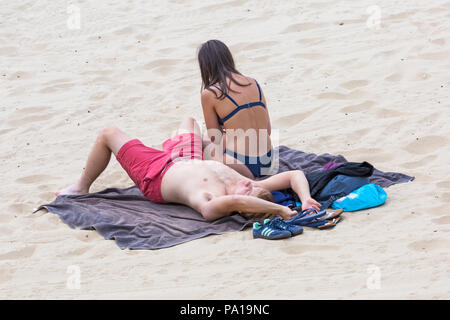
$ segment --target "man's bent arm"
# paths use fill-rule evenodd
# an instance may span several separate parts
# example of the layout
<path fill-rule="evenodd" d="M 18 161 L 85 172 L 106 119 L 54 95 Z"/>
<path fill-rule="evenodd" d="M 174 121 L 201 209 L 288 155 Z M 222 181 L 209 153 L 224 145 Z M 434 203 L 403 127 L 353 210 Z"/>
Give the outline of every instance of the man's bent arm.
<path fill-rule="evenodd" d="M 207 202 L 202 208 L 201 213 L 205 219 L 212 221 L 222 217 L 231 215 L 234 212 L 243 212 L 251 214 L 262 214 L 260 213 L 276 214 L 280 215 L 284 219 L 291 219 L 297 212 L 293 211 L 287 207 L 275 203 L 251 196 L 239 195 L 226 195 L 224 196 L 216 197 Z"/>

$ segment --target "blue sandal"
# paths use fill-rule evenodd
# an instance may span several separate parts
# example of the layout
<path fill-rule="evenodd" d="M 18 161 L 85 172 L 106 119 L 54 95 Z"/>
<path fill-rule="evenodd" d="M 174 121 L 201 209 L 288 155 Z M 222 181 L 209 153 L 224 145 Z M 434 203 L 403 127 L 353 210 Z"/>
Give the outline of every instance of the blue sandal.
<path fill-rule="evenodd" d="M 303 226 L 325 215 L 326 211 L 325 210 L 318 212 L 314 209 L 310 208 L 312 209 L 306 209 L 301 212 L 299 212 L 296 216 L 291 219 L 286 221 L 287 223 L 292 224 L 299 225 Z"/>
<path fill-rule="evenodd" d="M 290 220 L 286 221 L 287 223 L 292 224 L 308 227 L 323 229 L 334 227 L 342 218 L 338 216 L 343 212 L 329 214 L 324 210 L 318 212 L 314 209 L 305 209 L 300 213 Z M 327 217 L 334 218 L 327 220 Z"/>

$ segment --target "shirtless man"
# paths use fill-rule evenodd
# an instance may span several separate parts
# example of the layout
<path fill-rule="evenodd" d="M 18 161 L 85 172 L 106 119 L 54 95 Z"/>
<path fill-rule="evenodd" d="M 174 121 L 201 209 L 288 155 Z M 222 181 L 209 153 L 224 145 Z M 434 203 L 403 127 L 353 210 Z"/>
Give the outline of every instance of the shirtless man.
<path fill-rule="evenodd" d="M 138 139 L 132 139 L 122 131 L 114 127 L 103 129 L 97 139 L 87 161 L 85 168 L 77 182 L 73 185 L 59 191 L 55 195 L 76 194 L 84 194 L 89 193 L 90 186 L 106 168 L 113 152 L 118 161 L 143 194 L 150 200 L 157 203 L 178 203 L 186 205 L 201 213 L 206 220 L 210 221 L 239 212 L 249 214 L 267 214 L 280 215 L 285 221 L 293 217 L 298 213 L 289 208 L 266 200 L 271 198 L 271 191 L 292 188 L 299 196 L 302 202 L 302 209 L 312 208 L 319 210 L 320 204 L 310 197 L 308 181 L 302 171 L 297 170 L 280 173 L 261 181 L 255 181 L 243 176 L 221 162 L 210 160 L 203 160 L 202 151 L 202 139 L 200 135 L 200 129 L 194 118 L 187 118 L 180 124 L 176 136 L 163 142 L 163 151 L 144 146 Z"/>

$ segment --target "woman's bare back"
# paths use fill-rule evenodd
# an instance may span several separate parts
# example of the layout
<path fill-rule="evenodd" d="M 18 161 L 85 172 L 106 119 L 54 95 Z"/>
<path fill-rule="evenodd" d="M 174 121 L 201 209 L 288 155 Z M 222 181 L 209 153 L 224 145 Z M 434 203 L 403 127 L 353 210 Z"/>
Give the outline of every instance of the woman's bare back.
<path fill-rule="evenodd" d="M 223 124 L 225 131 L 223 138 L 225 147 L 230 150 L 251 156 L 256 156 L 265 154 L 271 149 L 270 130 L 271 132 L 270 122 L 265 96 L 261 93 L 261 101 L 265 107 L 257 106 L 244 108 L 238 111 Z M 251 78 L 236 74 L 232 76 L 241 84 L 251 84 L 247 86 L 239 86 L 230 80 L 230 92 L 227 94 L 239 105 L 243 105 L 254 102 L 260 101 L 259 90 L 255 80 Z M 237 107 L 230 99 L 226 98 L 222 100 L 216 99 L 214 108 L 219 117 L 223 118 L 235 111 Z M 217 88 L 217 95 L 221 93 Z"/>

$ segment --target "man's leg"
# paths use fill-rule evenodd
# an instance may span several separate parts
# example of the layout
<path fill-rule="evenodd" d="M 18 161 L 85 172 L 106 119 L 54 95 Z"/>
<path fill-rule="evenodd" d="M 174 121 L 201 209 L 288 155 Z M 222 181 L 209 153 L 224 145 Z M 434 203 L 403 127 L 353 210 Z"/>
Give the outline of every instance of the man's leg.
<path fill-rule="evenodd" d="M 179 135 L 185 133 L 193 133 L 198 135 L 201 136 L 201 131 L 199 126 L 195 119 L 191 117 L 186 117 L 188 118 L 183 119 L 179 126 L 177 130 L 176 135 Z"/>
<path fill-rule="evenodd" d="M 114 127 L 102 129 L 89 155 L 85 168 L 77 182 L 73 185 L 63 189 L 56 193 L 56 195 L 73 194 L 84 194 L 89 193 L 89 189 L 92 184 L 105 169 L 110 161 L 111 153 L 117 154 L 120 149 L 127 141 L 131 140 L 131 138 L 119 129 Z"/>

